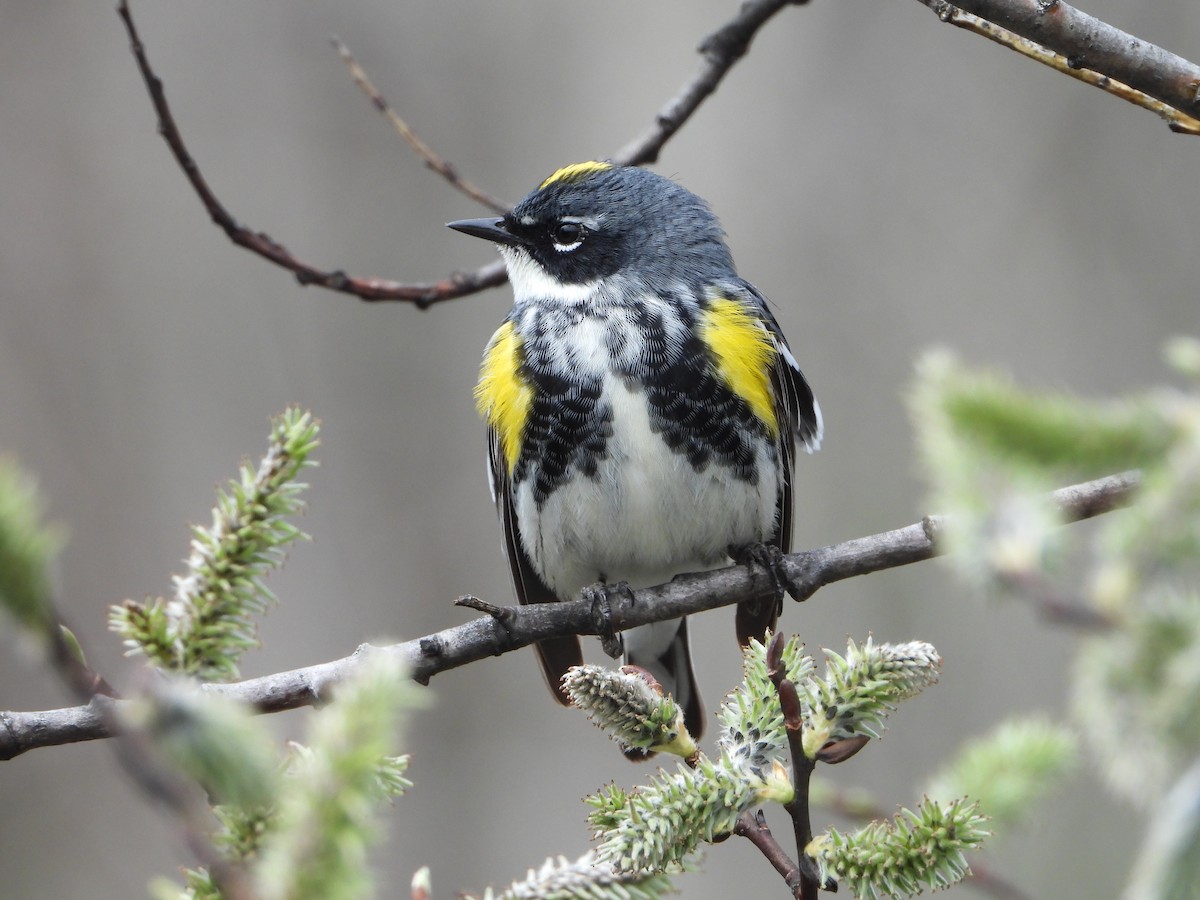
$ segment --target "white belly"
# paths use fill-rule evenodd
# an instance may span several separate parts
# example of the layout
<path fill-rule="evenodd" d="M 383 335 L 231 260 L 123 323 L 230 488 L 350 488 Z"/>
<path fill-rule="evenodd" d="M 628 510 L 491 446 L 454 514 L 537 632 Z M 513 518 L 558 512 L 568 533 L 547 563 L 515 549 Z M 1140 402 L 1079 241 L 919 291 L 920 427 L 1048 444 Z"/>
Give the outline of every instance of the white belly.
<path fill-rule="evenodd" d="M 673 452 L 651 428 L 645 397 L 610 375 L 605 377 L 603 399 L 611 405 L 613 433 L 594 479 L 575 472 L 555 489 L 539 511 L 531 491 L 537 473 L 521 481 L 514 498 L 525 550 L 549 586 L 563 599 L 573 596 L 583 587 L 601 580 L 611 583 L 626 580 L 634 588 L 666 582 L 677 573 L 707 569 L 727 562 L 727 548 L 767 539 L 774 529 L 780 469 L 765 441 L 758 451 L 756 483 L 740 479 L 729 469 L 711 461 L 703 471 L 696 471 L 685 455 Z"/>

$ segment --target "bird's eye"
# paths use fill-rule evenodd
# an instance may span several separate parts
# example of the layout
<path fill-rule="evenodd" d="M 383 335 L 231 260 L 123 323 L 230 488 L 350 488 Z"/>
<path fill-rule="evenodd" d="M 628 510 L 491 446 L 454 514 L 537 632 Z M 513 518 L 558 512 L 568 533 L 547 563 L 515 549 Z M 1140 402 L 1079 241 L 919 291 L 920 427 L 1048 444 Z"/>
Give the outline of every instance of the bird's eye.
<path fill-rule="evenodd" d="M 563 221 L 554 226 L 551 231 L 551 236 L 555 245 L 555 249 L 561 251 L 567 251 L 575 249 L 582 241 L 584 234 L 584 228 L 579 222 Z"/>

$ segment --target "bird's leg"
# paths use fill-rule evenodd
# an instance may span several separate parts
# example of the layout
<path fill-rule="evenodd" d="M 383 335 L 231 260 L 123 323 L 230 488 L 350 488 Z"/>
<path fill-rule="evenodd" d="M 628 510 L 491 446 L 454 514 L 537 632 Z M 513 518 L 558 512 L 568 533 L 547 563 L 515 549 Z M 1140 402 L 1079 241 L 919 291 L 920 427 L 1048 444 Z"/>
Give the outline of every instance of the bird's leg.
<path fill-rule="evenodd" d="M 730 547 L 728 552 L 733 562 L 743 565 L 757 565 L 766 570 L 773 584 L 773 595 L 739 604 L 736 615 L 737 637 L 743 646 L 752 638 L 762 642 L 768 630 L 775 631 L 778 616 L 782 609 L 782 602 L 785 591 L 791 594 L 795 599 L 801 599 L 787 573 L 783 559 L 784 555 L 778 546 L 761 542 L 756 542 L 745 545 Z"/>
<path fill-rule="evenodd" d="M 623 580 L 610 585 L 601 581 L 582 589 L 581 598 L 590 602 L 592 619 L 604 651 L 609 657 L 615 659 L 621 657 L 624 651 L 622 636 L 614 630 L 612 623 L 612 610 L 613 600 L 618 597 L 631 606 L 633 602 L 633 592 L 628 583 Z"/>

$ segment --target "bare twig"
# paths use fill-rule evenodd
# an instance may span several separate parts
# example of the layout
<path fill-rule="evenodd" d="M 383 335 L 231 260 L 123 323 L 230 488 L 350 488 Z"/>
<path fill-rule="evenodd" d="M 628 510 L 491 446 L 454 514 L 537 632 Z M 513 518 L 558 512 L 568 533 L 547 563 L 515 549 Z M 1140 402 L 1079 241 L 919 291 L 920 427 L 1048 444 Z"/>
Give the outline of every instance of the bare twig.
<path fill-rule="evenodd" d="M 957 0 L 952 4 L 943 0 L 919 0 L 937 14 L 941 20 L 979 34 L 1068 75 L 1158 114 L 1177 133 L 1200 135 L 1200 67 L 1165 50 L 1122 31 L 1057 0 Z"/>
<path fill-rule="evenodd" d="M 802 879 L 799 868 L 774 837 L 761 810 L 744 812 L 737 820 L 732 833 L 744 837 L 753 843 L 781 876 L 796 898 L 800 898 Z"/>
<path fill-rule="evenodd" d="M 240 701 L 262 713 L 313 705 L 328 698 L 333 688 L 355 668 L 361 655 L 369 651 L 395 653 L 405 660 L 415 680 L 425 684 L 436 674 L 553 637 L 597 634 L 598 628 L 591 602 L 583 599 L 568 602 L 512 607 L 502 621 L 490 614 L 428 636 L 383 648 L 360 647 L 352 657 L 229 684 L 209 684 L 200 688 Z M 803 588 L 802 596 L 811 596 L 821 587 L 837 581 L 923 561 L 940 553 L 935 539 L 943 521 L 937 516 L 906 527 L 786 556 L 781 561 L 791 581 Z M 776 580 L 764 567 L 739 565 L 709 572 L 680 576 L 665 585 L 632 591 L 613 604 L 610 627 L 616 631 L 775 595 Z M 0 760 L 9 759 L 35 748 L 110 737 L 112 730 L 95 699 L 86 706 L 41 712 L 0 712 Z M 1140 481 L 1136 473 L 1123 473 L 1061 489 L 1052 495 L 1068 522 L 1089 518 L 1128 504 Z"/>
<path fill-rule="evenodd" d="M 370 301 L 406 301 L 424 310 L 437 303 L 473 294 L 507 282 L 507 273 L 500 259 L 473 272 L 457 273 L 432 283 L 405 283 L 384 279 L 351 276 L 340 270 L 324 270 L 300 259 L 269 235 L 244 226 L 233 217 L 211 189 L 185 143 L 166 98 L 163 83 L 152 68 L 126 0 L 119 0 L 117 9 L 130 38 L 132 50 L 159 122 L 159 131 L 211 218 L 234 243 L 293 273 L 302 285 L 315 285 Z M 805 0 L 756 0 L 745 4 L 732 21 L 702 41 L 700 49 L 707 61 L 700 71 L 659 114 L 653 129 L 613 157 L 620 164 L 639 164 L 652 161 L 669 138 L 682 126 L 746 50 L 753 35 L 774 13 L 790 3 Z M 467 184 L 395 114 L 363 75 L 359 82 L 379 109 L 393 117 L 393 123 L 429 166 L 463 190 Z M 504 204 L 471 185 L 467 192 L 494 209 Z"/>
<path fill-rule="evenodd" d="M 1099 633 L 1112 629 L 1118 624 L 1115 617 L 1087 604 L 1081 591 L 1069 591 L 1057 585 L 1043 573 L 1029 569 L 1014 570 L 999 570 L 995 575 L 997 583 L 1028 599 L 1046 620 L 1056 624 Z"/>
<path fill-rule="evenodd" d="M 1200 67 L 1054 0 L 962 0 L 954 6 L 942 0 L 920 0 L 945 20 L 985 35 L 1057 69 L 1152 110 L 1167 119 L 1172 129 L 1184 133 L 1200 133 L 1194 114 L 1200 106 Z M 162 83 L 151 67 L 126 0 L 119 0 L 118 11 L 129 35 L 132 49 L 158 118 L 160 132 L 210 216 L 234 243 L 292 272 L 302 285 L 316 285 L 371 301 L 407 301 L 423 309 L 439 302 L 465 296 L 505 283 L 507 276 L 501 261 L 431 283 L 404 283 L 388 279 L 355 277 L 340 270 L 324 270 L 298 258 L 268 235 L 240 224 L 217 198 L 188 150 L 168 104 Z M 805 0 L 749 0 L 734 18 L 701 41 L 699 50 L 704 60 L 699 70 L 659 112 L 651 129 L 613 154 L 615 163 L 640 165 L 655 161 L 664 145 L 694 113 L 747 50 L 758 30 L 784 7 Z M 496 211 L 506 205 L 458 176 L 455 170 L 418 137 L 388 105 L 342 45 L 338 45 L 357 82 L 426 163 L 456 187 Z"/>
<path fill-rule="evenodd" d="M 389 121 L 398 134 L 424 162 L 426 166 L 441 176 L 456 189 L 477 202 L 502 216 L 512 207 L 460 175 L 455 167 L 440 156 L 424 141 L 414 131 L 403 118 L 399 116 L 373 84 L 345 44 L 335 36 L 331 41 L 356 83 L 376 107 Z"/>
<path fill-rule="evenodd" d="M 118 12 L 128 32 L 132 50 L 159 120 L 160 132 L 197 195 L 213 220 L 233 242 L 292 272 L 302 285 L 316 285 L 371 301 L 398 300 L 411 302 L 423 309 L 437 302 L 467 295 L 505 283 L 507 277 L 502 261 L 498 260 L 471 273 L 457 273 L 438 282 L 408 284 L 384 279 L 352 277 L 339 270 L 322 270 L 299 259 L 266 233 L 254 231 L 238 222 L 227 210 L 209 186 L 184 142 L 167 101 L 162 81 L 152 69 L 126 0 L 119 0 Z"/>
<path fill-rule="evenodd" d="M 754 36 L 774 15 L 789 5 L 803 5 L 808 0 L 753 0 L 742 5 L 736 17 L 703 39 L 697 50 L 704 59 L 698 72 L 684 84 L 679 93 L 665 104 L 656 116 L 654 124 L 649 130 L 614 154 L 613 161 L 621 165 L 643 165 L 656 161 L 663 146 L 692 115 L 704 100 L 711 95 L 736 62 L 746 53 Z"/>
<path fill-rule="evenodd" d="M 979 17 L 938 0 L 921 0 L 936 11 L 942 20 L 984 37 L 1064 74 L 1153 112 L 1165 120 L 1174 132 L 1200 136 L 1200 123 L 1197 119 L 1116 80 L 1087 68 L 1073 67 L 1070 59 Z"/>

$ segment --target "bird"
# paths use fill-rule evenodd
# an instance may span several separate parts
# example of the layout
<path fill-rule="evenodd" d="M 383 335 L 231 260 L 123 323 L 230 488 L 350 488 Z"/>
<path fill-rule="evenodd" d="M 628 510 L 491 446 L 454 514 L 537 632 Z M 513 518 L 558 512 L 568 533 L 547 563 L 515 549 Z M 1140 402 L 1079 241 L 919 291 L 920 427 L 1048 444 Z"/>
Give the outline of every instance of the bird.
<path fill-rule="evenodd" d="M 793 467 L 797 444 L 810 453 L 819 448 L 824 428 L 820 408 L 764 296 L 737 272 L 720 222 L 705 201 L 676 182 L 642 167 L 593 160 L 560 167 L 506 214 L 451 222 L 448 228 L 493 242 L 505 262 L 515 304 L 485 348 L 474 399 L 487 427 L 490 488 L 500 517 L 514 588 L 522 605 L 570 600 L 592 585 L 622 591 L 665 583 L 679 573 L 709 570 L 737 561 L 775 561 L 790 549 L 793 517 Z M 687 618 L 636 627 L 622 634 L 625 663 L 649 672 L 678 705 L 693 738 L 703 734 L 704 710 L 692 661 Z M 560 679 L 583 660 L 579 638 L 570 636 L 541 640 L 534 647 L 555 699 L 570 705 Z M 782 605 L 782 588 L 774 598 L 738 606 L 736 636 L 743 645 L 774 630 Z M 626 748 L 630 759 L 651 755 Z"/>

